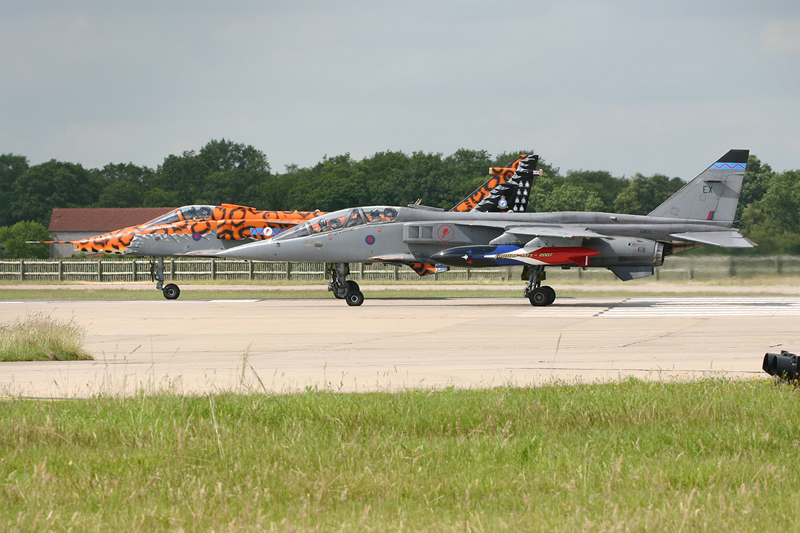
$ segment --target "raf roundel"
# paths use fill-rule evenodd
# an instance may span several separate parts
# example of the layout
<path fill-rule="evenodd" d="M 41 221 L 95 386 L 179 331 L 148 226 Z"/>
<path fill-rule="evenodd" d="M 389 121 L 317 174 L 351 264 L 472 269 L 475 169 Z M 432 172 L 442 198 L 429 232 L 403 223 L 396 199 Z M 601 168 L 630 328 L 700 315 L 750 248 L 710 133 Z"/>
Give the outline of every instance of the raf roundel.
<path fill-rule="evenodd" d="M 371 245 L 372 245 L 376 242 L 376 238 L 372 235 L 368 235 L 365 239 L 366 244 Z"/>
<path fill-rule="evenodd" d="M 202 237 L 201 233 L 195 232 L 191 235 L 194 241 L 199 241 Z"/>

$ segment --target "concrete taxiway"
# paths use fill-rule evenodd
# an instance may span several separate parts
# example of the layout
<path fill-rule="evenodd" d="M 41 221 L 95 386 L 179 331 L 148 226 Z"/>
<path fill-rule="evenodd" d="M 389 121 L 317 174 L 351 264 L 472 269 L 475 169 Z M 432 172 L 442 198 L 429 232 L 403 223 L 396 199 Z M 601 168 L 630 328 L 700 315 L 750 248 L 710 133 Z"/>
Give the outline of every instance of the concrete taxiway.
<path fill-rule="evenodd" d="M 587 383 L 635 376 L 644 379 L 697 378 L 710 375 L 767 377 L 760 368 L 765 351 L 800 350 L 800 297 L 643 297 L 560 298 L 550 307 L 534 308 L 523 298 L 368 299 L 362 307 L 350 308 L 342 300 L 268 300 L 42 301 L 0 302 L 0 322 L 6 323 L 36 312 L 76 322 L 86 328 L 86 345 L 95 361 L 0 363 L 0 395 L 56 398 L 119 395 L 167 390 L 179 393 L 201 393 L 227 391 L 290 393 L 310 387 L 338 391 L 392 391 L 407 388 L 525 386 L 557 381 Z"/>

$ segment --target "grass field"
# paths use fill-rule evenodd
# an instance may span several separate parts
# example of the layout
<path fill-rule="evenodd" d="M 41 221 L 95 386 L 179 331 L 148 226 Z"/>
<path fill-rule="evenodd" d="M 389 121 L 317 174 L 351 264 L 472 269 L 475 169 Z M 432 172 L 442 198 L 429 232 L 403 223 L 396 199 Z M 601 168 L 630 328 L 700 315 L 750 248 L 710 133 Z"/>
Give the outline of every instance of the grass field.
<path fill-rule="evenodd" d="M 165 395 L 61 401 L 7 400 L 0 411 L 0 529 L 8 531 L 788 531 L 800 528 L 800 425 L 797 388 L 767 380 L 654 383 L 632 380 L 606 385 L 569 385 L 479 390 L 406 391 L 402 393 L 342 394 L 314 391 L 289 396 L 235 395 L 188 397 Z"/>

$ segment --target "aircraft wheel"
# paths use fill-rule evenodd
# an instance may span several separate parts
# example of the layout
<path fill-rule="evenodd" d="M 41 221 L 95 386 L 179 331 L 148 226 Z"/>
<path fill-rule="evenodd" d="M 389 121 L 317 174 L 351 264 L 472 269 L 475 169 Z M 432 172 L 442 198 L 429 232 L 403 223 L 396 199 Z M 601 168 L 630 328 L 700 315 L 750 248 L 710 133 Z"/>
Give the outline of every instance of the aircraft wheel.
<path fill-rule="evenodd" d="M 529 298 L 531 305 L 536 306 L 544 306 L 548 305 L 550 294 L 544 287 L 540 287 L 535 289 L 530 293 Z"/>
<path fill-rule="evenodd" d="M 163 288 L 163 294 L 166 299 L 173 300 L 178 298 L 180 294 L 180 290 L 178 286 L 174 284 L 170 283 Z"/>
<path fill-rule="evenodd" d="M 346 297 L 346 301 L 349 306 L 359 306 L 363 303 L 364 299 L 363 294 L 359 291 L 355 291 L 348 293 Z"/>
<path fill-rule="evenodd" d="M 547 292 L 548 296 L 547 302 L 544 304 L 547 306 L 551 305 L 555 300 L 556 298 L 556 293 L 554 289 L 552 287 L 548 286 L 547 286 L 540 287 Z"/>

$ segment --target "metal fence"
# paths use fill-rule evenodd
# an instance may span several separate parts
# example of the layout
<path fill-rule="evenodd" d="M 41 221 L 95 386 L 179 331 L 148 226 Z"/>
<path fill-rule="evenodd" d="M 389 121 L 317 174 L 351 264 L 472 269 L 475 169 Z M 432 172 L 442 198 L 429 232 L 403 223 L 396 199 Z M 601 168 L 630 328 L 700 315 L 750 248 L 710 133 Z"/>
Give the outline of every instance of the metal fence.
<path fill-rule="evenodd" d="M 78 281 L 113 282 L 152 281 L 155 263 L 148 259 L 118 258 L 98 259 L 0 260 L 0 280 L 29 281 Z M 169 258 L 164 261 L 165 279 L 170 281 L 187 280 L 207 280 L 306 281 L 326 279 L 324 263 L 298 262 L 271 262 L 221 259 L 213 258 Z M 351 264 L 351 278 L 362 280 L 407 281 L 419 279 L 418 275 L 409 268 L 380 264 Z M 510 268 L 492 269 L 454 269 L 450 272 L 434 275 L 427 278 L 462 280 L 478 279 L 505 280 L 509 279 Z"/>
<path fill-rule="evenodd" d="M 31 281 L 90 281 L 113 282 L 151 281 L 154 263 L 147 259 L 110 257 L 99 259 L 0 260 L 0 280 Z M 324 264 L 301 262 L 271 262 L 201 258 L 170 258 L 165 260 L 165 276 L 167 280 L 205 280 L 308 281 L 325 279 Z M 787 277 L 800 275 L 800 256 L 669 256 L 662 267 L 656 268 L 655 279 L 670 280 L 705 280 L 730 278 Z M 422 278 L 408 268 L 382 264 L 351 264 L 351 278 L 359 280 L 394 281 L 472 280 L 479 279 L 498 281 L 519 280 L 521 267 L 505 267 L 490 269 L 470 269 L 454 268 L 448 272 Z M 576 267 L 565 269 L 554 267 L 547 270 L 548 278 L 562 280 L 615 280 L 615 276 L 606 269 L 583 269 Z"/>

